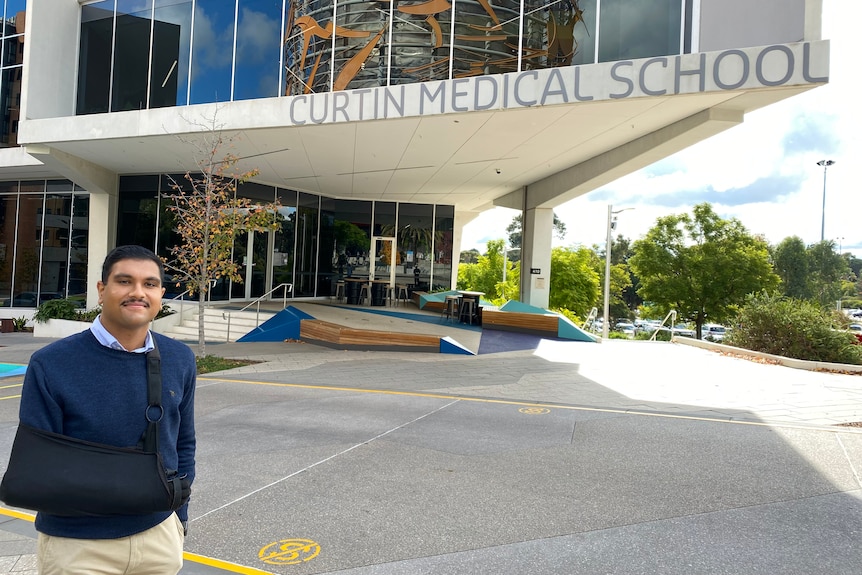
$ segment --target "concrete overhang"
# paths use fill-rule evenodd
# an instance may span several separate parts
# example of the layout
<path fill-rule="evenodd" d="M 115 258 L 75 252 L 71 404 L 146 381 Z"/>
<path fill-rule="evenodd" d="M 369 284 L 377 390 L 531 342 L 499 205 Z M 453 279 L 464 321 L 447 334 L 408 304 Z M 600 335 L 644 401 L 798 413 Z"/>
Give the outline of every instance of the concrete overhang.
<path fill-rule="evenodd" d="M 194 169 L 214 125 L 232 141 L 221 150 L 242 158 L 238 170 L 259 169 L 258 182 L 340 198 L 452 204 L 460 211 L 480 211 L 495 205 L 523 208 L 518 191 L 529 187 L 533 207 L 554 207 L 742 122 L 745 114 L 828 82 L 829 41 L 819 41 L 543 70 L 363 90 L 72 117 L 22 120 L 18 140 L 49 157 L 104 183 L 112 174 L 175 173 Z M 12 176 L 12 169 L 0 168 L 0 177 Z M 34 174 L 46 168 L 33 165 Z"/>

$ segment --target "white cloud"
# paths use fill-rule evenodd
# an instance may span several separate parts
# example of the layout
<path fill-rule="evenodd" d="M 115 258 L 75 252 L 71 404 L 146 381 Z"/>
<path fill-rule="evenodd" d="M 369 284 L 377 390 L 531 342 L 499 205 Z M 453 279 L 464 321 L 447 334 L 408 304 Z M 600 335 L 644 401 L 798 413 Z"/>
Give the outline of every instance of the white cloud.
<path fill-rule="evenodd" d="M 604 245 L 606 233 L 607 206 L 636 208 L 619 215 L 617 232 L 636 240 L 648 231 L 660 215 L 687 212 L 707 196 L 718 214 L 739 219 L 752 233 L 764 235 L 772 244 L 796 234 L 809 244 L 820 240 L 823 192 L 823 170 L 815 162 L 830 158 L 837 163 L 827 170 L 826 187 L 825 236 L 862 258 L 862 226 L 858 226 L 862 171 L 862 122 L 855 99 L 862 86 L 854 59 L 857 22 L 862 21 L 862 2 L 823 0 L 823 37 L 830 40 L 830 83 L 747 115 L 744 123 L 666 159 L 556 208 L 556 213 L 567 224 L 568 234 L 562 245 Z M 503 238 L 515 211 L 497 209 L 482 215 L 465 227 L 463 250 L 475 247 L 483 252 L 487 239 Z"/>

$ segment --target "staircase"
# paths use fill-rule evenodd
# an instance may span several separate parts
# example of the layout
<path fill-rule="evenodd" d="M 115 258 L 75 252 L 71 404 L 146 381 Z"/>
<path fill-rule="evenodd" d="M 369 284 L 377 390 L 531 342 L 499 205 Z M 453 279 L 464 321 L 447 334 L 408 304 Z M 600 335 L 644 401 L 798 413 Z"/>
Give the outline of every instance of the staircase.
<path fill-rule="evenodd" d="M 207 307 L 204 314 L 205 330 L 205 337 L 207 342 L 233 342 L 249 332 L 275 315 L 275 312 L 261 310 L 259 314 L 253 310 L 239 312 L 235 309 L 220 307 Z M 187 305 L 183 312 L 183 316 L 179 324 L 168 327 L 157 329 L 160 333 L 181 341 L 192 342 L 198 342 L 198 305 Z"/>

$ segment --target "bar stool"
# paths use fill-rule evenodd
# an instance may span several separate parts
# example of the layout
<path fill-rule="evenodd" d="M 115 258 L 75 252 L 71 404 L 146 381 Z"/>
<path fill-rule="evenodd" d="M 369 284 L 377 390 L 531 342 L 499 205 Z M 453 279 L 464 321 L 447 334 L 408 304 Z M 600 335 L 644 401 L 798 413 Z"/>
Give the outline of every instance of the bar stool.
<path fill-rule="evenodd" d="M 345 282 L 342 280 L 338 280 L 336 283 L 336 288 L 334 298 L 340 302 L 346 298 L 345 290 Z"/>
<path fill-rule="evenodd" d="M 458 316 L 459 304 L 460 296 L 447 295 L 445 299 L 444 306 L 441 316 L 441 321 L 444 319 L 451 321 Z"/>
<path fill-rule="evenodd" d="M 369 306 L 370 304 L 370 283 L 363 283 L 360 290 L 359 299 L 359 305 L 365 305 L 364 303 L 367 297 L 369 300 Z"/>
<path fill-rule="evenodd" d="M 408 290 L 406 284 L 396 284 L 396 304 L 402 301 L 406 303 L 409 299 Z"/>
<path fill-rule="evenodd" d="M 472 324 L 474 316 L 476 312 L 476 300 L 469 298 L 461 298 L 460 305 L 459 322 Z"/>
<path fill-rule="evenodd" d="M 386 299 L 389 303 L 390 307 L 394 305 L 395 289 L 394 285 L 390 283 L 386 287 Z"/>

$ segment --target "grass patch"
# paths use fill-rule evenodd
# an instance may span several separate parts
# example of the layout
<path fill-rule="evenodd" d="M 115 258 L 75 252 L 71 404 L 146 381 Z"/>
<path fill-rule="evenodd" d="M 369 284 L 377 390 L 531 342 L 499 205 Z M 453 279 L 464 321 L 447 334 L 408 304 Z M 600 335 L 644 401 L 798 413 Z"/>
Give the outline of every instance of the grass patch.
<path fill-rule="evenodd" d="M 230 359 L 212 355 L 205 356 L 196 358 L 197 370 L 197 374 L 205 374 L 253 364 L 260 362 L 248 360 Z"/>

